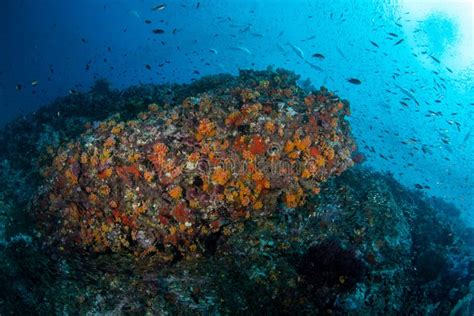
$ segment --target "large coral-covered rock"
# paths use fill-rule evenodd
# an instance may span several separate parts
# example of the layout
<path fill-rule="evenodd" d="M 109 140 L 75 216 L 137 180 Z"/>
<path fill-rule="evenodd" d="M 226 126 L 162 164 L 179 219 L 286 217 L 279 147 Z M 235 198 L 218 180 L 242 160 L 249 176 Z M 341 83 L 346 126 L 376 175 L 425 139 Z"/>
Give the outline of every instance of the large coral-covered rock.
<path fill-rule="evenodd" d="M 188 98 L 180 104 L 150 104 L 148 112 L 140 114 L 136 120 L 121 122 L 112 119 L 92 125 L 78 140 L 70 143 L 58 152 L 50 169 L 45 171 L 50 183 L 42 200 L 48 206 L 40 211 L 48 242 L 64 249 L 83 249 L 96 252 L 129 252 L 139 255 L 154 254 L 171 261 L 182 254 L 200 255 L 206 251 L 207 240 L 217 232 L 224 236 L 231 234 L 245 218 L 265 218 L 273 213 L 279 200 L 291 209 L 303 205 L 307 194 L 317 194 L 321 183 L 331 176 L 339 174 L 352 165 L 351 153 L 355 148 L 345 116 L 349 114 L 348 102 L 323 89 L 307 94 L 297 86 L 290 73 L 280 70 L 276 72 L 245 72 L 228 84 Z"/>

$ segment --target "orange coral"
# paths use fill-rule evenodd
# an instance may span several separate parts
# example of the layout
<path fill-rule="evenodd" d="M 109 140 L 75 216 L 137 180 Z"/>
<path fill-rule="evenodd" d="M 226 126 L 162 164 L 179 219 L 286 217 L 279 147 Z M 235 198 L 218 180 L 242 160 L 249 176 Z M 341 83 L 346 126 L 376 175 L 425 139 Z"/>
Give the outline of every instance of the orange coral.
<path fill-rule="evenodd" d="M 170 189 L 168 193 L 173 199 L 177 199 L 181 198 L 182 194 L 182 188 L 180 186 L 176 186 L 171 189 Z"/>
<path fill-rule="evenodd" d="M 219 166 L 215 168 L 213 173 L 211 177 L 212 182 L 220 185 L 224 185 L 229 179 L 230 175 L 229 171 L 224 170 L 221 166 Z"/>
<path fill-rule="evenodd" d="M 109 139 L 108 137 L 104 143 L 104 147 L 109 148 L 107 147 L 111 147 L 115 145 L 115 139 L 113 137 L 109 137 Z"/>
<path fill-rule="evenodd" d="M 196 139 L 199 141 L 207 137 L 211 137 L 215 136 L 216 132 L 216 128 L 215 124 L 208 119 L 206 118 L 205 118 L 200 121 L 197 131 L 196 135 Z"/>
<path fill-rule="evenodd" d="M 284 150 L 284 152 L 288 154 L 293 151 L 294 147 L 295 149 L 295 144 L 290 140 L 288 140 L 285 145 Z"/>
<path fill-rule="evenodd" d="M 158 142 L 153 147 L 153 152 L 158 155 L 161 156 L 165 156 L 167 153 L 169 149 L 168 148 L 164 143 Z"/>
<path fill-rule="evenodd" d="M 108 168 L 98 174 L 99 179 L 100 179 L 104 180 L 108 178 L 112 175 L 113 171 L 112 168 Z"/>

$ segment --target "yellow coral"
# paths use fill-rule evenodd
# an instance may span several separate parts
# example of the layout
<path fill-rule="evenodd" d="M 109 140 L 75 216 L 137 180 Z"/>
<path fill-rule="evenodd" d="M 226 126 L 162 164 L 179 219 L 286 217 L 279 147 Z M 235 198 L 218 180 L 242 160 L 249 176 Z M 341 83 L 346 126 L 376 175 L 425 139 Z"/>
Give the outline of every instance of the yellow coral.
<path fill-rule="evenodd" d="M 258 201 L 254 203 L 253 208 L 257 210 L 261 209 L 263 206 L 263 205 L 262 201 Z"/>
<path fill-rule="evenodd" d="M 65 175 L 68 180 L 70 184 L 76 184 L 78 183 L 78 179 L 76 175 L 73 173 L 71 169 L 70 169 L 66 170 L 66 171 Z"/>
<path fill-rule="evenodd" d="M 152 182 L 154 176 L 152 172 L 148 171 L 145 171 L 143 176 L 146 181 L 148 182 Z"/>
<path fill-rule="evenodd" d="M 99 193 L 100 195 L 105 197 L 109 196 L 110 192 L 110 187 L 106 185 L 103 185 L 99 187 Z"/>
<path fill-rule="evenodd" d="M 111 131 L 112 134 L 117 135 L 121 134 L 122 130 L 123 131 L 124 126 L 123 124 L 119 124 L 115 126 L 114 126 Z"/>
<path fill-rule="evenodd" d="M 149 111 L 154 112 L 158 111 L 158 107 L 159 108 L 157 104 L 155 103 L 151 103 L 153 104 L 149 104 L 148 107 Z"/>

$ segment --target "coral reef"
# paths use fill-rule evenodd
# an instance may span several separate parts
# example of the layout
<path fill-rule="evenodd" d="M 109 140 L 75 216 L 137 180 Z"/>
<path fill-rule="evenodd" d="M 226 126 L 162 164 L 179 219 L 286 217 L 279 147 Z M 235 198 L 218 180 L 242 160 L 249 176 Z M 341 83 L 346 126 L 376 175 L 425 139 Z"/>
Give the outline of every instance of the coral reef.
<path fill-rule="evenodd" d="M 353 164 L 351 154 L 355 148 L 345 116 L 349 113 L 348 102 L 323 89 L 307 95 L 288 79 L 289 75 L 282 70 L 268 76 L 265 72 L 252 74 L 251 80 L 240 80 L 221 89 L 215 89 L 184 99 L 182 103 L 174 106 L 149 105 L 149 111 L 140 113 L 137 119 L 119 123 L 113 119 L 97 123 L 89 128 L 78 140 L 69 143 L 58 150 L 51 167 L 43 170 L 44 176 L 51 180 L 51 189 L 47 189 L 39 216 L 47 226 L 44 232 L 54 244 L 62 249 L 74 247 L 100 252 L 111 250 L 115 252 L 127 251 L 140 256 L 155 254 L 167 261 L 172 261 L 177 256 L 205 253 L 206 238 L 218 232 L 228 235 L 234 232 L 240 219 L 269 216 L 275 209 L 276 203 L 281 198 L 288 207 L 293 208 L 303 205 L 307 192 L 317 193 L 321 183 L 331 176 L 340 174 Z"/>
<path fill-rule="evenodd" d="M 203 78 L 190 85 L 144 85 L 117 91 L 101 80 L 89 93 L 78 93 L 58 100 L 33 115 L 13 121 L 0 132 L 0 269 L 0 314 L 211 314 L 432 315 L 472 315 L 474 288 L 473 229 L 464 226 L 455 207 L 402 186 L 389 174 L 376 173 L 361 165 L 351 166 L 350 154 L 354 148 L 344 116 L 348 114 L 347 104 L 323 89 L 303 92 L 296 84 L 298 77 L 289 71 L 269 69 L 265 71 L 242 71 L 238 76 L 222 75 Z M 307 171 L 296 168 L 276 179 L 257 161 L 272 162 L 275 149 L 280 159 L 301 166 L 315 161 L 317 168 Z M 252 166 L 247 177 L 231 167 Z M 169 211 L 165 216 L 154 205 L 166 206 Z M 311 115 L 316 119 L 317 131 L 311 129 Z M 280 124 L 285 124 L 282 137 L 278 133 Z M 89 242 L 89 231 L 98 235 Z M 364 160 L 354 155 L 353 161 Z"/>

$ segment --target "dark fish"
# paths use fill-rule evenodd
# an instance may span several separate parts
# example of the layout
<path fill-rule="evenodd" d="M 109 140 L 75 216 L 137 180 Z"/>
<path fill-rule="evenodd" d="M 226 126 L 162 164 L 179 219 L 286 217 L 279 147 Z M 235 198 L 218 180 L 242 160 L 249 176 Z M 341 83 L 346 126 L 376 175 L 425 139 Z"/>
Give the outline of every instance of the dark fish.
<path fill-rule="evenodd" d="M 325 56 L 319 53 L 316 53 L 311 56 L 317 58 L 321 60 L 325 59 Z"/>
<path fill-rule="evenodd" d="M 400 103 L 401 104 L 406 107 L 409 107 L 407 103 L 403 101 L 399 101 Z"/>
<path fill-rule="evenodd" d="M 398 35 L 394 33 L 389 32 L 388 35 L 392 36 L 393 37 L 398 37 Z"/>
<path fill-rule="evenodd" d="M 471 128 L 465 136 L 463 140 L 463 143 L 467 142 L 468 138 L 469 139 L 473 128 L 471 126 Z"/>
<path fill-rule="evenodd" d="M 85 38 L 81 38 L 82 43 L 87 43 L 87 40 Z"/>
<path fill-rule="evenodd" d="M 431 55 L 430 56 L 433 60 L 439 64 L 440 64 L 440 60 Z"/>
<path fill-rule="evenodd" d="M 371 44 L 376 47 L 379 48 L 379 45 L 376 43 L 372 41 L 370 41 Z"/>
<path fill-rule="evenodd" d="M 144 20 L 144 23 L 146 24 L 150 24 L 153 22 L 150 20 Z"/>
<path fill-rule="evenodd" d="M 361 81 L 358 79 L 354 78 L 350 78 L 346 80 L 348 81 L 348 82 L 352 84 L 359 85 L 361 84 Z"/>
<path fill-rule="evenodd" d="M 19 91 L 22 89 L 22 85 L 21 84 L 17 84 L 16 86 L 16 90 Z"/>
<path fill-rule="evenodd" d="M 162 4 L 158 5 L 150 10 L 154 11 L 161 11 L 165 9 L 166 7 L 166 5 L 165 4 Z"/>
<path fill-rule="evenodd" d="M 419 184 L 415 184 L 415 188 L 420 189 L 420 190 L 424 188 L 423 186 Z"/>
<path fill-rule="evenodd" d="M 162 29 L 154 29 L 151 31 L 155 34 L 163 34 L 165 31 Z"/>
<path fill-rule="evenodd" d="M 430 149 L 429 149 L 427 145 L 422 145 L 422 149 L 423 153 L 427 154 L 431 154 L 432 153 Z"/>
<path fill-rule="evenodd" d="M 453 71 L 448 67 L 445 68 L 451 73 L 453 73 Z"/>
<path fill-rule="evenodd" d="M 151 70 L 151 66 L 148 64 L 146 64 L 145 67 L 149 70 Z"/>
<path fill-rule="evenodd" d="M 197 2 L 196 9 L 199 9 L 200 5 L 200 2 Z"/>
<path fill-rule="evenodd" d="M 404 41 L 404 39 L 401 39 L 395 43 L 394 46 L 398 45 Z"/>
<path fill-rule="evenodd" d="M 314 36 L 310 36 L 309 38 L 302 40 L 301 39 L 302 42 L 311 40 L 317 37 L 315 36 L 317 35 L 312 35 Z"/>

